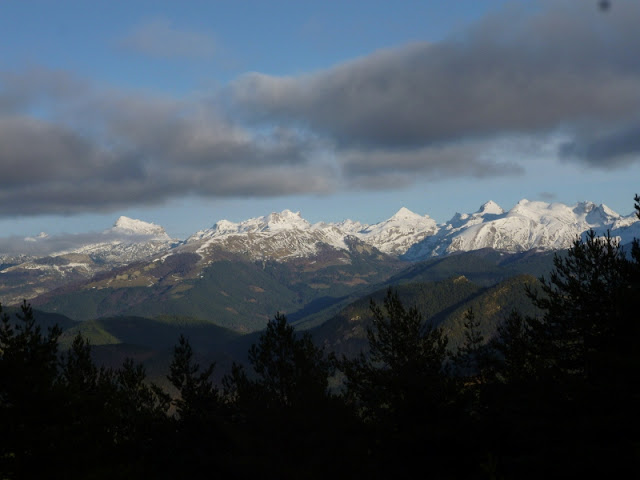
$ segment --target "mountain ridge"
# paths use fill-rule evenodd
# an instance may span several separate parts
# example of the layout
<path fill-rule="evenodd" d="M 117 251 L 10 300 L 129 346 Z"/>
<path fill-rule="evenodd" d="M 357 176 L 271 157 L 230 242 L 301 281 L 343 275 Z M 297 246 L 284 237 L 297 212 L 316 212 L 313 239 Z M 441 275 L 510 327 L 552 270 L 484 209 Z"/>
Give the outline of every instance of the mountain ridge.
<path fill-rule="evenodd" d="M 449 221 L 439 224 L 427 215 L 419 215 L 403 206 L 389 219 L 373 224 L 365 224 L 352 220 L 333 223 L 320 222 L 312 224 L 303 218 L 299 211 L 285 210 L 235 223 L 227 220 L 220 220 L 211 227 L 197 232 L 182 241 L 171 239 L 162 226 L 122 216 L 118 218 L 113 227 L 100 233 L 71 236 L 66 245 L 59 237 L 43 234 L 25 239 L 25 245 L 32 249 L 39 247 L 50 250 L 45 255 L 25 254 L 11 257 L 0 251 L 0 298 L 5 303 L 18 303 L 24 298 L 34 298 L 62 285 L 86 282 L 98 274 L 106 273 L 109 280 L 92 282 L 96 289 L 115 285 L 143 287 L 163 282 L 174 287 L 184 279 L 197 279 L 202 269 L 221 259 L 241 258 L 253 262 L 297 262 L 309 271 L 320 268 L 347 266 L 363 253 L 381 263 L 387 257 L 406 262 L 416 262 L 443 255 L 485 249 L 514 253 L 529 251 L 554 251 L 569 248 L 576 239 L 592 228 L 599 236 L 609 232 L 624 245 L 640 235 L 640 221 L 633 215 L 621 216 L 603 204 L 580 202 L 572 206 L 522 199 L 508 212 L 491 200 L 485 203 L 474 213 L 456 213 Z M 167 265 L 179 265 L 180 272 L 167 276 L 150 275 L 150 269 L 159 272 L 167 270 Z M 116 271 L 137 262 L 145 263 L 145 268 Z M 169 257 L 175 260 L 158 269 Z"/>

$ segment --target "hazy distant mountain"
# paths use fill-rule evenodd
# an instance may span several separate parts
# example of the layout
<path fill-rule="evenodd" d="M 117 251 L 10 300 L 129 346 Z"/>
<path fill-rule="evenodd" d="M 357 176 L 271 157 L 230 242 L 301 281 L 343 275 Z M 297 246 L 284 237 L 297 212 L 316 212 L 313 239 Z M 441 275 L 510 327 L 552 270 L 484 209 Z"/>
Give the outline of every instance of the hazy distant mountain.
<path fill-rule="evenodd" d="M 25 298 L 29 299 L 64 285 L 90 279 L 96 274 L 139 261 L 177 245 L 177 241 L 170 238 L 161 226 L 122 216 L 115 223 L 113 227 L 102 232 L 72 235 L 52 236 L 42 233 L 36 237 L 24 238 L 24 253 L 0 252 L 0 261 L 3 265 L 0 275 L 0 299 L 7 304 L 16 303 Z"/>

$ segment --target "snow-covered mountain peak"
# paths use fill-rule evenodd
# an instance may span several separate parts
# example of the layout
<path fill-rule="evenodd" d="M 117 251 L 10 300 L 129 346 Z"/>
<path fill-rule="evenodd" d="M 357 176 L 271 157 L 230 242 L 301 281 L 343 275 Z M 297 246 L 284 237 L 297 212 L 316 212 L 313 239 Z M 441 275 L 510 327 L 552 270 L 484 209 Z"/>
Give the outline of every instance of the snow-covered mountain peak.
<path fill-rule="evenodd" d="M 238 228 L 238 224 L 224 219 L 217 222 L 214 225 L 211 230 L 215 231 L 217 233 L 232 233 L 237 232 Z"/>
<path fill-rule="evenodd" d="M 585 217 L 586 222 L 591 225 L 600 225 L 613 224 L 616 220 L 620 219 L 620 215 L 603 204 L 598 205 L 592 204 L 592 208 L 588 211 Z"/>
<path fill-rule="evenodd" d="M 279 213 L 274 212 L 268 215 L 265 220 L 266 226 L 269 230 L 282 229 L 288 229 L 295 228 L 305 230 L 311 226 L 309 222 L 302 218 L 300 212 L 293 212 L 290 210 L 286 209 Z"/>
<path fill-rule="evenodd" d="M 425 228 L 429 229 L 436 226 L 436 222 L 427 215 L 423 216 L 417 214 L 403 207 L 395 214 L 387 220 L 371 225 L 365 227 L 360 233 L 365 234 L 377 234 L 390 229 L 410 229 L 412 230 Z"/>
<path fill-rule="evenodd" d="M 422 219 L 422 216 L 413 212 L 405 207 L 401 207 L 389 220 L 395 220 L 399 221 L 401 220 L 418 221 Z"/>
<path fill-rule="evenodd" d="M 273 212 L 268 215 L 254 218 L 244 221 L 237 225 L 237 233 L 273 232 L 283 230 L 306 230 L 311 227 L 310 223 L 301 217 L 300 213 L 289 210 L 284 210 L 281 212 Z"/>
<path fill-rule="evenodd" d="M 426 215 L 422 216 L 402 207 L 398 212 L 388 219 L 373 225 L 366 226 L 354 234 L 362 240 L 374 246 L 383 252 L 398 255 L 405 253 L 413 244 L 420 241 L 426 237 L 435 234 L 438 228 L 435 220 Z"/>
<path fill-rule="evenodd" d="M 572 221 L 574 216 L 571 208 L 563 204 L 557 203 L 549 203 L 541 201 L 531 201 L 524 199 L 518 202 L 507 214 L 508 217 L 524 217 L 538 222 L 542 219 L 546 219 L 550 218 L 559 219 L 565 218 L 566 222 Z"/>
<path fill-rule="evenodd" d="M 504 210 L 498 204 L 491 200 L 483 204 L 480 208 L 477 213 L 483 214 L 487 214 L 500 215 L 504 213 Z"/>
<path fill-rule="evenodd" d="M 574 206 L 573 210 L 578 214 L 587 214 L 593 210 L 595 208 L 597 208 L 596 204 L 590 201 L 581 201 L 583 202 L 579 202 Z"/>
<path fill-rule="evenodd" d="M 163 227 L 158 225 L 140 220 L 134 219 L 124 216 L 120 216 L 115 223 L 111 230 L 111 232 L 129 235 L 141 235 L 159 237 L 163 239 L 169 239 L 169 238 Z"/>
<path fill-rule="evenodd" d="M 358 221 L 356 221 L 349 219 L 340 222 L 333 225 L 340 230 L 350 235 L 357 236 L 357 234 L 363 231 L 369 227 L 369 224 L 364 224 Z"/>

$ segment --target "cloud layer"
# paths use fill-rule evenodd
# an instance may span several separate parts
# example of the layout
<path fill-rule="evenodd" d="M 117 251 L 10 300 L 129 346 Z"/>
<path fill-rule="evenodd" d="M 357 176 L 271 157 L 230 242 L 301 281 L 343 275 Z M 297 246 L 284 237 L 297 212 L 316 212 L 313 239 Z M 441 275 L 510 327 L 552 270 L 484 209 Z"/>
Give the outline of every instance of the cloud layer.
<path fill-rule="evenodd" d="M 92 232 L 73 234 L 61 234 L 49 236 L 43 234 L 37 237 L 22 237 L 16 236 L 0 237 L 0 264 L 4 260 L 10 260 L 14 257 L 22 257 L 26 256 L 38 258 L 50 255 L 55 255 L 89 246 L 106 245 L 117 243 L 123 245 L 130 245 L 158 240 L 154 235 L 129 234 L 111 229 L 101 232 Z"/>
<path fill-rule="evenodd" d="M 51 213 L 76 213 L 86 211 L 107 211 L 138 204 L 155 204 L 180 195 L 228 196 L 243 195 L 261 196 L 330 191 L 332 173 L 325 166 L 313 164 L 310 159 L 315 147 L 312 139 L 285 128 L 267 129 L 258 134 L 225 120 L 206 99 L 178 100 L 146 96 L 140 93 L 98 89 L 71 76 L 45 70 L 33 70 L 21 76 L 0 76 L 3 88 L 0 96 L 0 162 L 0 216 Z"/>
<path fill-rule="evenodd" d="M 638 155 L 637 127 L 640 116 L 640 31 L 637 27 L 640 5 L 636 2 L 618 2 L 617 7 L 604 15 L 588 2 L 543 2 L 540 9 L 511 8 L 485 19 L 459 36 L 438 44 L 419 43 L 379 52 L 316 73 L 295 77 L 276 77 L 255 73 L 244 75 L 232 85 L 233 98 L 248 120 L 258 123 L 273 122 L 304 127 L 330 138 L 341 148 L 376 152 L 375 159 L 386 152 L 391 164 L 405 170 L 397 149 L 422 154 L 424 170 L 440 170 L 441 158 L 423 150 L 434 146 L 451 145 L 461 141 L 496 138 L 516 133 L 543 138 L 560 129 L 576 139 L 561 149 L 561 153 L 593 166 L 609 166 L 620 162 L 620 156 Z M 478 164 L 467 154 L 472 172 Z M 375 170 L 379 161 L 374 159 L 370 164 Z"/>
<path fill-rule="evenodd" d="M 509 158 L 499 146 L 509 144 L 507 151 L 529 159 L 556 134 L 568 139 L 558 147 L 557 155 L 593 168 L 609 168 L 637 162 L 640 155 L 640 28 L 640 3 L 620 2 L 604 14 L 588 2 L 556 1 L 508 9 L 484 19 L 458 36 L 436 44 L 417 43 L 381 51 L 320 71 L 292 77 L 276 77 L 258 73 L 246 74 L 221 91 L 203 97 L 178 99 L 103 87 L 67 72 L 38 69 L 20 72 L 0 72 L 0 216 L 59 214 L 113 210 L 134 205 L 159 203 L 184 195 L 219 197 L 326 193 L 343 189 L 397 189 L 421 180 L 522 174 L 525 160 Z M 156 57 L 211 57 L 216 47 L 209 35 L 179 30 L 164 20 L 142 25 L 121 41 L 123 46 Z"/>

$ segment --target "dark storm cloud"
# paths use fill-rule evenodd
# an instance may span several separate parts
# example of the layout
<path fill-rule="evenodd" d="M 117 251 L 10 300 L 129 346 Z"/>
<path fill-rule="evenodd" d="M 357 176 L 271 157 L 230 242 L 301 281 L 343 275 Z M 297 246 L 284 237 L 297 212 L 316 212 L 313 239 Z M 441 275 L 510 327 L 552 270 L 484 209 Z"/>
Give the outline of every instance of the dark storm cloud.
<path fill-rule="evenodd" d="M 0 170 L 0 215 L 33 215 L 47 213 L 71 214 L 87 211 L 107 211 L 132 205 L 156 204 L 181 195 L 230 196 L 242 195 L 267 196 L 307 192 L 325 192 L 332 188 L 332 170 L 310 163 L 310 158 L 317 147 L 315 139 L 289 128 L 263 129 L 260 133 L 252 132 L 217 115 L 214 106 L 207 99 L 179 100 L 146 96 L 139 93 L 100 89 L 67 75 L 38 70 L 25 73 L 25 81 L 21 82 L 18 75 L 0 76 Z"/>
<path fill-rule="evenodd" d="M 478 153 L 489 151 L 489 146 L 482 142 L 464 142 L 459 144 L 443 145 L 403 150 L 351 150 L 343 152 L 342 157 L 343 171 L 352 186 L 370 189 L 380 189 L 387 185 L 391 188 L 397 188 L 413 184 L 417 176 L 428 174 L 430 179 L 434 180 L 457 177 L 470 177 L 479 178 L 523 174 L 523 169 L 520 165 L 497 158 L 488 153 Z"/>
<path fill-rule="evenodd" d="M 339 148 L 387 151 L 389 165 L 404 168 L 393 152 L 398 149 L 412 150 L 471 139 L 494 138 L 517 133 L 543 138 L 558 129 L 570 132 L 587 124 L 597 127 L 611 123 L 631 125 L 637 118 L 640 105 L 640 2 L 622 2 L 604 16 L 591 2 L 554 1 L 510 8 L 485 19 L 459 36 L 437 44 L 421 43 L 383 51 L 312 74 L 295 77 L 276 77 L 255 73 L 239 78 L 232 87 L 233 98 L 247 119 L 256 122 L 273 122 L 303 127 L 334 140 Z M 632 137 L 617 136 L 614 145 L 601 146 L 615 156 L 618 152 L 639 151 Z M 615 163 L 615 158 L 594 153 L 598 148 L 594 143 L 583 160 Z M 595 138 L 576 137 L 576 152 Z M 437 160 L 433 165 L 425 157 L 423 171 L 441 168 Z"/>
<path fill-rule="evenodd" d="M 566 158 L 583 161 L 595 167 L 606 168 L 613 166 L 624 165 L 640 160 L 640 117 L 632 125 L 624 126 L 619 129 L 604 133 L 600 130 L 576 135 L 575 139 L 560 145 L 560 153 Z"/>

